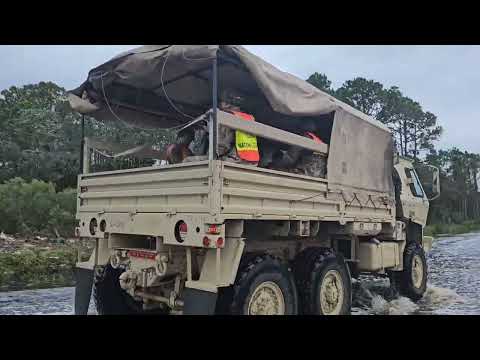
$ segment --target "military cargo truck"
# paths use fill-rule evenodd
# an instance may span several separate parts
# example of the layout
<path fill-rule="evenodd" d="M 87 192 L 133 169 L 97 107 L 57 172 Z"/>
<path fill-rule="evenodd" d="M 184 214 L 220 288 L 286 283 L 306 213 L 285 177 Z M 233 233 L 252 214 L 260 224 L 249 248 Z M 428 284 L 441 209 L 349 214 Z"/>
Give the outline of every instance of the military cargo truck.
<path fill-rule="evenodd" d="M 147 128 L 166 128 L 179 133 L 204 123 L 208 140 L 205 156 L 193 156 L 178 163 L 111 171 L 91 172 L 92 149 L 100 145 L 91 139 L 84 139 L 82 173 L 78 176 L 77 237 L 95 239 L 96 245 L 90 261 L 77 263 L 76 314 L 86 314 L 92 291 L 99 314 L 138 313 L 185 314 L 301 314 L 340 315 L 349 314 L 352 300 L 352 278 L 364 273 L 390 277 L 392 288 L 414 300 L 420 299 L 426 290 L 427 266 L 425 254 L 432 240 L 422 236 L 430 204 L 412 163 L 396 155 L 391 132 L 386 126 L 292 75 L 282 72 L 240 46 L 225 45 L 205 46 L 156 45 L 142 47 L 123 54 L 92 70 L 83 84 L 68 95 L 74 110 L 100 120 Z M 258 139 L 260 158 L 267 156 L 267 142 L 287 154 L 294 149 L 301 149 L 303 156 L 315 154 L 325 161 L 322 176 L 267 167 L 226 160 L 220 153 L 222 128 L 245 133 Z M 247 100 L 242 110 L 254 115 L 255 121 L 247 121 L 219 108 L 219 94 L 226 88 L 233 88 Z M 304 136 L 296 130 L 307 122 L 313 123 L 321 142 Z M 431 200 L 439 194 L 438 169 L 432 167 Z"/>

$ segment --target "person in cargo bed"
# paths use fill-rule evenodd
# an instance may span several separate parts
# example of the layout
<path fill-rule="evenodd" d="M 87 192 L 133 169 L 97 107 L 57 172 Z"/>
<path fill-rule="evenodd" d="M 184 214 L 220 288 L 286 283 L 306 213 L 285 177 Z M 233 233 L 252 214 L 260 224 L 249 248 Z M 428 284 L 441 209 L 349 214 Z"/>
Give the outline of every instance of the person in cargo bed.
<path fill-rule="evenodd" d="M 260 160 L 260 155 L 256 136 L 245 133 L 239 130 L 233 130 L 226 127 L 220 126 L 218 136 L 218 154 L 222 160 L 257 166 Z M 246 121 L 255 121 L 254 115 L 242 112 L 241 107 L 245 100 L 233 90 L 225 90 L 221 96 L 219 106 L 220 110 L 227 112 L 240 118 Z"/>
<path fill-rule="evenodd" d="M 262 160 L 260 166 L 276 170 L 285 171 L 315 177 L 325 178 L 326 174 L 326 158 L 321 154 L 292 145 L 281 148 L 273 142 L 269 141 L 262 144 Z M 318 133 L 314 120 L 308 119 L 302 119 L 298 122 L 301 124 L 295 132 L 299 135 L 304 136 L 311 139 L 317 143 L 324 143 Z"/>
<path fill-rule="evenodd" d="M 262 139 L 257 143 L 256 136 L 221 126 L 218 133 L 218 155 L 221 160 L 245 164 L 317 177 L 326 177 L 326 160 L 324 156 L 296 146 L 286 146 L 271 140 Z M 167 160 L 171 163 L 198 161 L 207 159 L 208 147 L 208 134 L 206 126 L 198 126 L 194 129 L 190 128 L 178 134 L 176 144 L 167 146 Z M 219 109 L 236 116 L 246 121 L 256 121 L 253 115 L 243 112 L 241 108 L 244 104 L 244 99 L 233 90 L 229 89 L 223 92 L 220 99 Z M 309 138 L 318 143 L 323 143 L 315 123 L 312 119 L 299 119 L 300 125 L 296 133 Z"/>
<path fill-rule="evenodd" d="M 238 130 L 233 130 L 219 125 L 218 138 L 218 155 L 221 160 L 258 166 L 260 155 L 256 137 Z M 208 133 L 207 126 L 202 125 L 198 125 L 193 128 L 186 129 L 177 135 L 176 143 L 168 145 L 166 151 L 166 158 L 170 164 L 204 160 L 208 158 Z M 250 114 L 241 111 L 240 105 L 243 103 L 243 98 L 237 94 L 232 90 L 227 90 L 222 93 L 219 105 L 219 109 L 236 116 L 246 121 L 255 121 L 254 117 Z"/>
<path fill-rule="evenodd" d="M 188 157 L 192 156 L 192 152 L 189 147 L 189 145 L 193 139 L 193 135 L 189 130 L 177 135 L 176 143 L 167 145 L 165 152 L 165 156 L 167 161 L 171 164 L 175 164 L 183 162 Z"/>

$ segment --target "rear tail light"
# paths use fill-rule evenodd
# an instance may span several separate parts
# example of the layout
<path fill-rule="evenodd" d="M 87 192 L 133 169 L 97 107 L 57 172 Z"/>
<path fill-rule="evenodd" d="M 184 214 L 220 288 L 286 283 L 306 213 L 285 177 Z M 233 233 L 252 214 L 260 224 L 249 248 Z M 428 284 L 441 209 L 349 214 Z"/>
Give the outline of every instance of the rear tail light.
<path fill-rule="evenodd" d="M 185 240 L 187 236 L 188 232 L 188 227 L 186 223 L 182 220 L 181 220 L 177 222 L 174 228 L 175 237 L 176 239 L 179 243 L 183 243 Z"/>
<path fill-rule="evenodd" d="M 224 243 L 224 239 L 221 237 L 219 237 L 216 242 L 217 247 L 223 247 Z"/>
<path fill-rule="evenodd" d="M 179 224 L 179 231 L 182 232 L 187 233 L 188 229 L 187 224 L 183 222 Z"/>
<path fill-rule="evenodd" d="M 89 225 L 89 230 L 91 235 L 94 236 L 97 230 L 98 224 L 96 219 L 94 218 L 92 218 Z"/>

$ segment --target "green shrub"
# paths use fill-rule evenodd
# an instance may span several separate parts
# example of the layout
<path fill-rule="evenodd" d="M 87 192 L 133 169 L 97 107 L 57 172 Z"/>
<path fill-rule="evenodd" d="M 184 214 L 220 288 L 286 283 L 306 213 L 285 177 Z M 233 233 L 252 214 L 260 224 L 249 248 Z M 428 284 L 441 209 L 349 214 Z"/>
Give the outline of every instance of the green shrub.
<path fill-rule="evenodd" d="M 72 248 L 65 248 L 63 249 L 39 250 L 23 250 L 13 253 L 0 253 L 0 290 L 15 289 L 61 286 L 71 286 L 74 280 L 73 275 L 73 270 L 77 257 L 76 249 Z"/>
<path fill-rule="evenodd" d="M 17 234 L 30 235 L 36 233 L 42 233 L 48 235 L 55 235 L 55 229 L 62 236 L 70 236 L 73 234 L 75 219 L 76 191 L 72 189 L 67 189 L 61 192 L 57 193 L 53 184 L 37 180 L 26 182 L 20 178 L 14 178 L 0 185 L 0 231 L 11 234 Z"/>
<path fill-rule="evenodd" d="M 442 234 L 451 234 L 449 235 L 467 233 L 480 230 L 480 223 L 476 220 L 470 220 L 459 224 L 433 224 L 425 226 L 424 234 L 428 236 L 436 236 Z"/>

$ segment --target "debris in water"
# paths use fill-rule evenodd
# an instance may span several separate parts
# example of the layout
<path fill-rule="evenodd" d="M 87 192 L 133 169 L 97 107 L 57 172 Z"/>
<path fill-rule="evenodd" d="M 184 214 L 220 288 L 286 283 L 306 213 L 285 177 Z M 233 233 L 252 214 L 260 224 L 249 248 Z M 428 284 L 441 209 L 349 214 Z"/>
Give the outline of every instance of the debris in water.
<path fill-rule="evenodd" d="M 12 236 L 10 236 L 6 234 L 2 231 L 0 234 L 0 240 L 2 240 L 6 242 L 11 242 L 15 241 L 15 238 Z"/>

